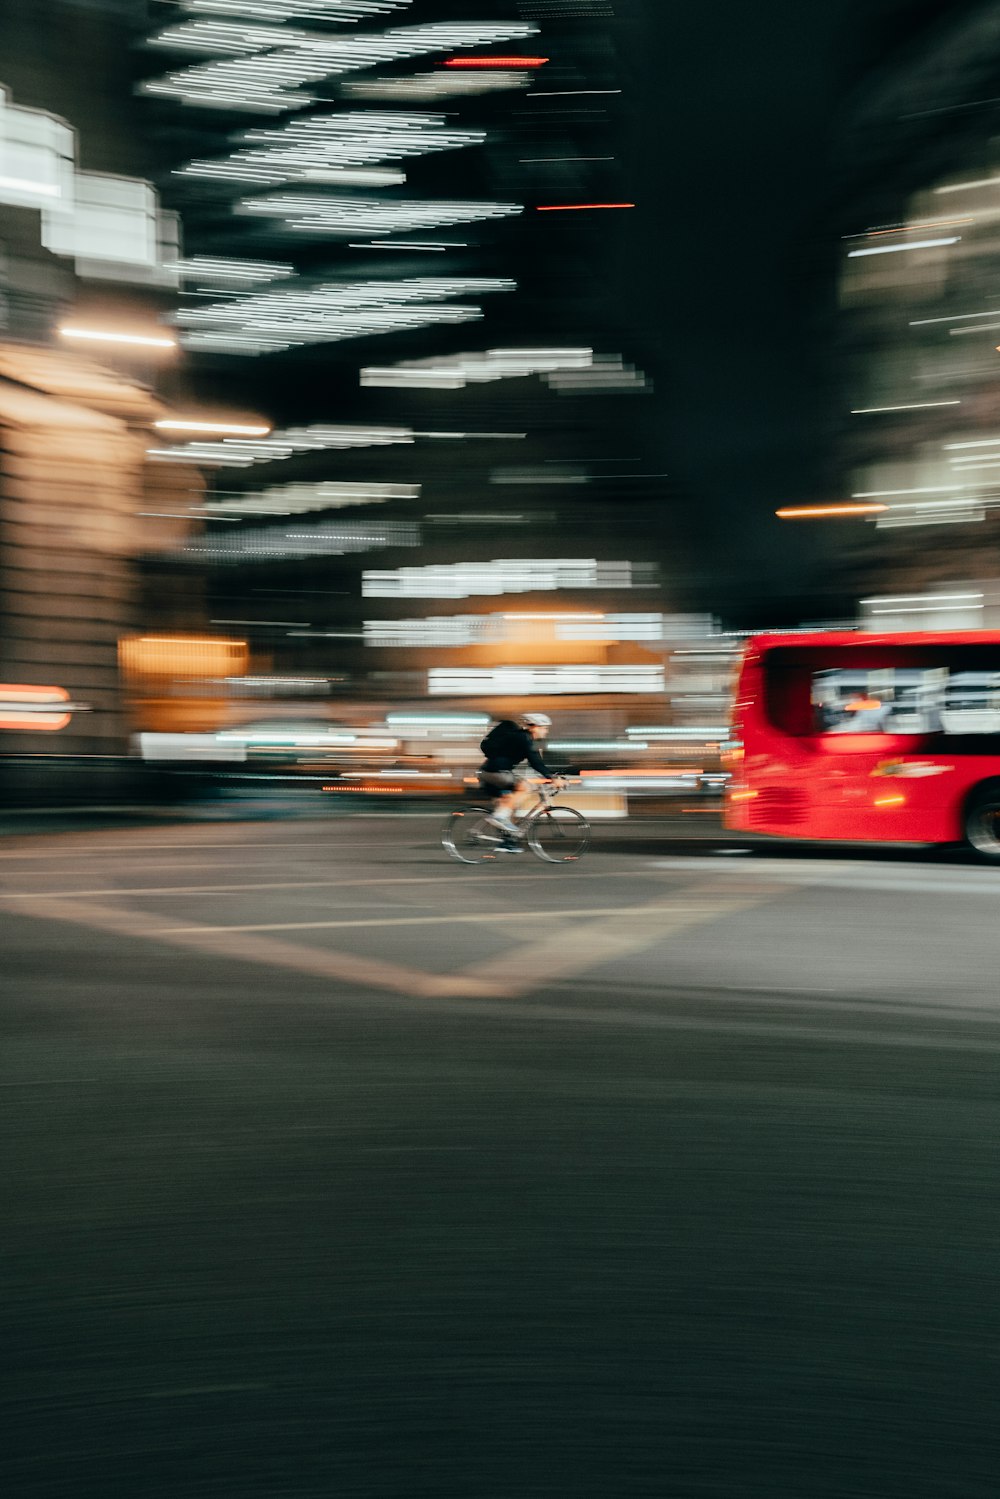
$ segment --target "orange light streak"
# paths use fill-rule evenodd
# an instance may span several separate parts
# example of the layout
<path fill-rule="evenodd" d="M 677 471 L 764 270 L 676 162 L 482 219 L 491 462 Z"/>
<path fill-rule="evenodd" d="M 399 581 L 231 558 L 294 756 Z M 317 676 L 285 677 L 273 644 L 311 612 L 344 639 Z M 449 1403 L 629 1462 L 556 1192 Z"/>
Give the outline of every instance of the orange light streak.
<path fill-rule="evenodd" d="M 874 514 L 887 511 L 889 506 L 878 503 L 868 504 L 843 504 L 797 507 L 783 507 L 775 511 L 775 515 L 781 519 L 820 518 L 825 517 Z"/>

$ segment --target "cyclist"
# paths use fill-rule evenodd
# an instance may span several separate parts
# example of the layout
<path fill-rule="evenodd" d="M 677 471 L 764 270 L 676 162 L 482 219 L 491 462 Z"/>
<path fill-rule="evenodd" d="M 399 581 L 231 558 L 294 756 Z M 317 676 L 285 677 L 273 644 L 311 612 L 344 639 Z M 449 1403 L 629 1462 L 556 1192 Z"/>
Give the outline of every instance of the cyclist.
<path fill-rule="evenodd" d="M 531 796 L 528 780 L 528 768 L 550 781 L 562 786 L 563 780 L 546 765 L 535 745 L 548 735 L 552 720 L 544 713 L 525 713 L 517 720 L 500 720 L 482 742 L 481 748 L 486 758 L 478 773 L 481 786 L 496 799 L 490 821 L 504 833 L 501 851 L 522 852 L 518 839 L 523 836 L 514 820 L 514 814 Z"/>

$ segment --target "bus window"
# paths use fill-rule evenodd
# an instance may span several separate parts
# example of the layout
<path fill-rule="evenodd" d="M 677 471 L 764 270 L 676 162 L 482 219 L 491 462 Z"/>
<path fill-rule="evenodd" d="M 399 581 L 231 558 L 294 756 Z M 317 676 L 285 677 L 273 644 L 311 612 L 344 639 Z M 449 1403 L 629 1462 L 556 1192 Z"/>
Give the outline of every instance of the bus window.
<path fill-rule="evenodd" d="M 859 668 L 853 667 L 818 671 L 813 674 L 811 693 L 814 732 L 822 734 L 871 734 L 924 735 L 941 729 L 941 700 L 947 674 L 941 670 L 893 667 L 881 668 Z"/>
<path fill-rule="evenodd" d="M 957 670 L 950 673 L 945 687 L 941 715 L 943 732 L 950 735 L 1000 733 L 1000 672 L 972 671 Z"/>

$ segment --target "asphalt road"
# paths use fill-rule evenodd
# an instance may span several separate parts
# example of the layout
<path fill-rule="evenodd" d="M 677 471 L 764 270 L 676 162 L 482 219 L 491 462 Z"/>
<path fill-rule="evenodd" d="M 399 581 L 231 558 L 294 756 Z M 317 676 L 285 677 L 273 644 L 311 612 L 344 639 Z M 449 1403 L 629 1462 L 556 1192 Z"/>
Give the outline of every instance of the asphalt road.
<path fill-rule="evenodd" d="M 436 819 L 386 817 L 126 827 L 0 838 L 2 920 L 0 1282 L 0 1492 L 5 1496 L 502 1499 L 646 1495 L 674 1499 L 995 1499 L 998 1485 L 1000 980 L 997 943 L 1000 874 L 948 855 L 740 854 L 676 841 L 654 826 L 604 829 L 580 865 L 550 869 L 527 856 L 477 870 L 450 864 L 435 844 Z"/>

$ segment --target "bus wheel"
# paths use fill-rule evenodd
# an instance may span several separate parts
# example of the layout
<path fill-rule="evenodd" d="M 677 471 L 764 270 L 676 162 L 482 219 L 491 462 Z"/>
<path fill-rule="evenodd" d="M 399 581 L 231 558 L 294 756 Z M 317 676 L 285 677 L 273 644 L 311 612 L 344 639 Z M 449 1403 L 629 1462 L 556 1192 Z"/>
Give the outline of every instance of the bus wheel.
<path fill-rule="evenodd" d="M 967 806 L 964 825 L 966 841 L 981 859 L 1000 864 L 1000 783 L 979 788 Z"/>

